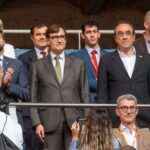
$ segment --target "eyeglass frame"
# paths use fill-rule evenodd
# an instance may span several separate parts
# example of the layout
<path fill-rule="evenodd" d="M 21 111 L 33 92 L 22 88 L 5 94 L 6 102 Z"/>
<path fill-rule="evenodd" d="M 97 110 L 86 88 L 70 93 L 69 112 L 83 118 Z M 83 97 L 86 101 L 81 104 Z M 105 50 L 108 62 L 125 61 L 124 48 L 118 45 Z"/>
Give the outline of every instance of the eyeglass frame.
<path fill-rule="evenodd" d="M 138 107 L 136 106 L 128 106 L 130 107 L 126 106 L 122 106 L 120 107 L 116 107 L 119 109 L 123 112 L 125 113 L 128 112 L 129 108 L 132 113 L 133 113 L 137 111 Z"/>
<path fill-rule="evenodd" d="M 49 38 L 56 41 L 57 40 L 58 42 L 59 39 L 64 40 L 66 39 L 66 36 L 64 35 L 53 35 L 55 36 L 50 36 Z"/>
<path fill-rule="evenodd" d="M 129 36 L 134 35 L 134 32 L 127 30 L 129 31 L 122 32 L 124 31 L 119 31 L 114 34 L 119 37 L 123 37 L 125 35 L 129 37 Z"/>

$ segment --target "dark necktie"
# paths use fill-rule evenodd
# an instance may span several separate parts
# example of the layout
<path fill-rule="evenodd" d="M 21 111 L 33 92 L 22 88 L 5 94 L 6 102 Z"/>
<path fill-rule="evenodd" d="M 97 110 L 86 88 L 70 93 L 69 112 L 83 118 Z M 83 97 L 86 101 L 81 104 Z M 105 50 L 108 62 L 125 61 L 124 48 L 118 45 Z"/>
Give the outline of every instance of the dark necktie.
<path fill-rule="evenodd" d="M 97 76 L 98 72 L 98 65 L 96 57 L 96 52 L 97 54 L 96 50 L 92 50 L 91 54 L 91 58 L 93 66 L 96 76 Z"/>
<path fill-rule="evenodd" d="M 60 59 L 62 59 L 58 56 L 59 57 L 55 57 L 56 63 L 54 69 L 55 67 L 55 71 L 59 82 L 61 84 L 62 79 L 61 70 Z"/>
<path fill-rule="evenodd" d="M 46 52 L 42 51 L 39 53 L 43 55 L 43 57 L 46 56 Z"/>

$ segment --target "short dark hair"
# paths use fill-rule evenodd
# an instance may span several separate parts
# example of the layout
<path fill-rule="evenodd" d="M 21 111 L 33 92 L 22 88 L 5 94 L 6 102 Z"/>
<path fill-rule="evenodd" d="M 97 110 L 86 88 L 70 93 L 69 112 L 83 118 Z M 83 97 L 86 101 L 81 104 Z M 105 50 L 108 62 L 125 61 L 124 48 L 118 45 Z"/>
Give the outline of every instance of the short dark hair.
<path fill-rule="evenodd" d="M 44 22 L 37 20 L 37 22 L 36 20 L 30 28 L 30 34 L 33 35 L 34 33 L 34 29 L 37 28 L 48 27 L 48 25 Z"/>
<path fill-rule="evenodd" d="M 87 19 L 89 20 L 84 21 L 81 26 L 82 33 L 86 32 L 85 31 L 85 27 L 88 26 L 92 26 L 90 27 L 95 26 L 96 26 L 99 31 L 99 25 L 97 21 L 91 19 Z"/>
<path fill-rule="evenodd" d="M 58 24 L 53 24 L 49 26 L 47 32 L 46 33 L 46 37 L 49 38 L 49 36 L 51 33 L 55 33 L 59 32 L 59 31 L 61 27 L 64 31 L 66 35 L 66 33 L 65 29 L 62 25 Z"/>
<path fill-rule="evenodd" d="M 132 27 L 133 31 L 133 34 L 135 34 L 135 29 L 132 23 L 131 23 L 127 21 L 120 21 L 115 25 L 114 30 L 114 35 L 116 35 L 116 28 L 121 24 L 127 24 Z"/>

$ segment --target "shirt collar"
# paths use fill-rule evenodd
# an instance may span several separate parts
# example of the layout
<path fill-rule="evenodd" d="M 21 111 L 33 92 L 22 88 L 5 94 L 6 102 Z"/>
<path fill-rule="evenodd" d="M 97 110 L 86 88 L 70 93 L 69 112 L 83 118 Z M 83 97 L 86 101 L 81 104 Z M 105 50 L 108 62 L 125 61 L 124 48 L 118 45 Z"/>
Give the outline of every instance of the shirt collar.
<path fill-rule="evenodd" d="M 127 55 L 123 52 L 118 49 L 117 49 L 120 56 L 122 57 L 126 57 L 135 56 L 136 55 L 136 51 L 134 47 L 132 47 L 132 53 L 129 55 Z"/>
<path fill-rule="evenodd" d="M 129 131 L 129 129 L 122 124 L 120 124 L 120 129 L 122 132 Z M 132 132 L 136 130 L 136 126 L 134 124 L 132 131 Z"/>
<path fill-rule="evenodd" d="M 91 53 L 93 49 L 87 46 L 85 46 L 86 49 L 89 54 Z M 93 50 L 97 50 L 96 51 L 99 55 L 100 51 L 100 47 L 98 46 L 99 47 Z"/>
<path fill-rule="evenodd" d="M 57 55 L 50 51 L 50 53 L 52 60 L 56 60 L 55 59 L 57 56 Z M 65 55 L 64 50 L 59 56 L 61 59 L 62 60 L 66 59 L 65 58 Z"/>
<path fill-rule="evenodd" d="M 1 61 L 3 61 L 4 57 L 4 55 L 1 55 L 0 58 Z"/>

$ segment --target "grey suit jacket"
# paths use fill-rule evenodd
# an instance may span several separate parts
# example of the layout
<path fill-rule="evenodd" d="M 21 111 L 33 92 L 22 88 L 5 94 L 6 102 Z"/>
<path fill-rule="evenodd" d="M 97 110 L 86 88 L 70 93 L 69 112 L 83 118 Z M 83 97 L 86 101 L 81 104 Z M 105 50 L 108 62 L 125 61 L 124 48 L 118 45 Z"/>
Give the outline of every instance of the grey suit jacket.
<path fill-rule="evenodd" d="M 32 102 L 54 103 L 89 103 L 89 89 L 88 80 L 86 72 L 85 66 L 82 60 L 79 59 L 72 56 L 65 55 L 64 77 L 63 78 L 62 84 L 60 85 L 57 79 L 50 55 L 46 57 L 33 63 L 32 74 Z M 41 108 L 37 109 L 32 107 L 31 111 L 31 115 L 33 126 L 40 124 L 40 123 L 44 125 L 46 133 L 47 132 L 54 131 L 57 127 L 61 118 L 62 108 Z M 64 108 L 64 113 L 68 124 L 71 128 L 72 123 L 76 120 L 76 118 L 84 114 L 84 112 L 82 108 Z"/>

